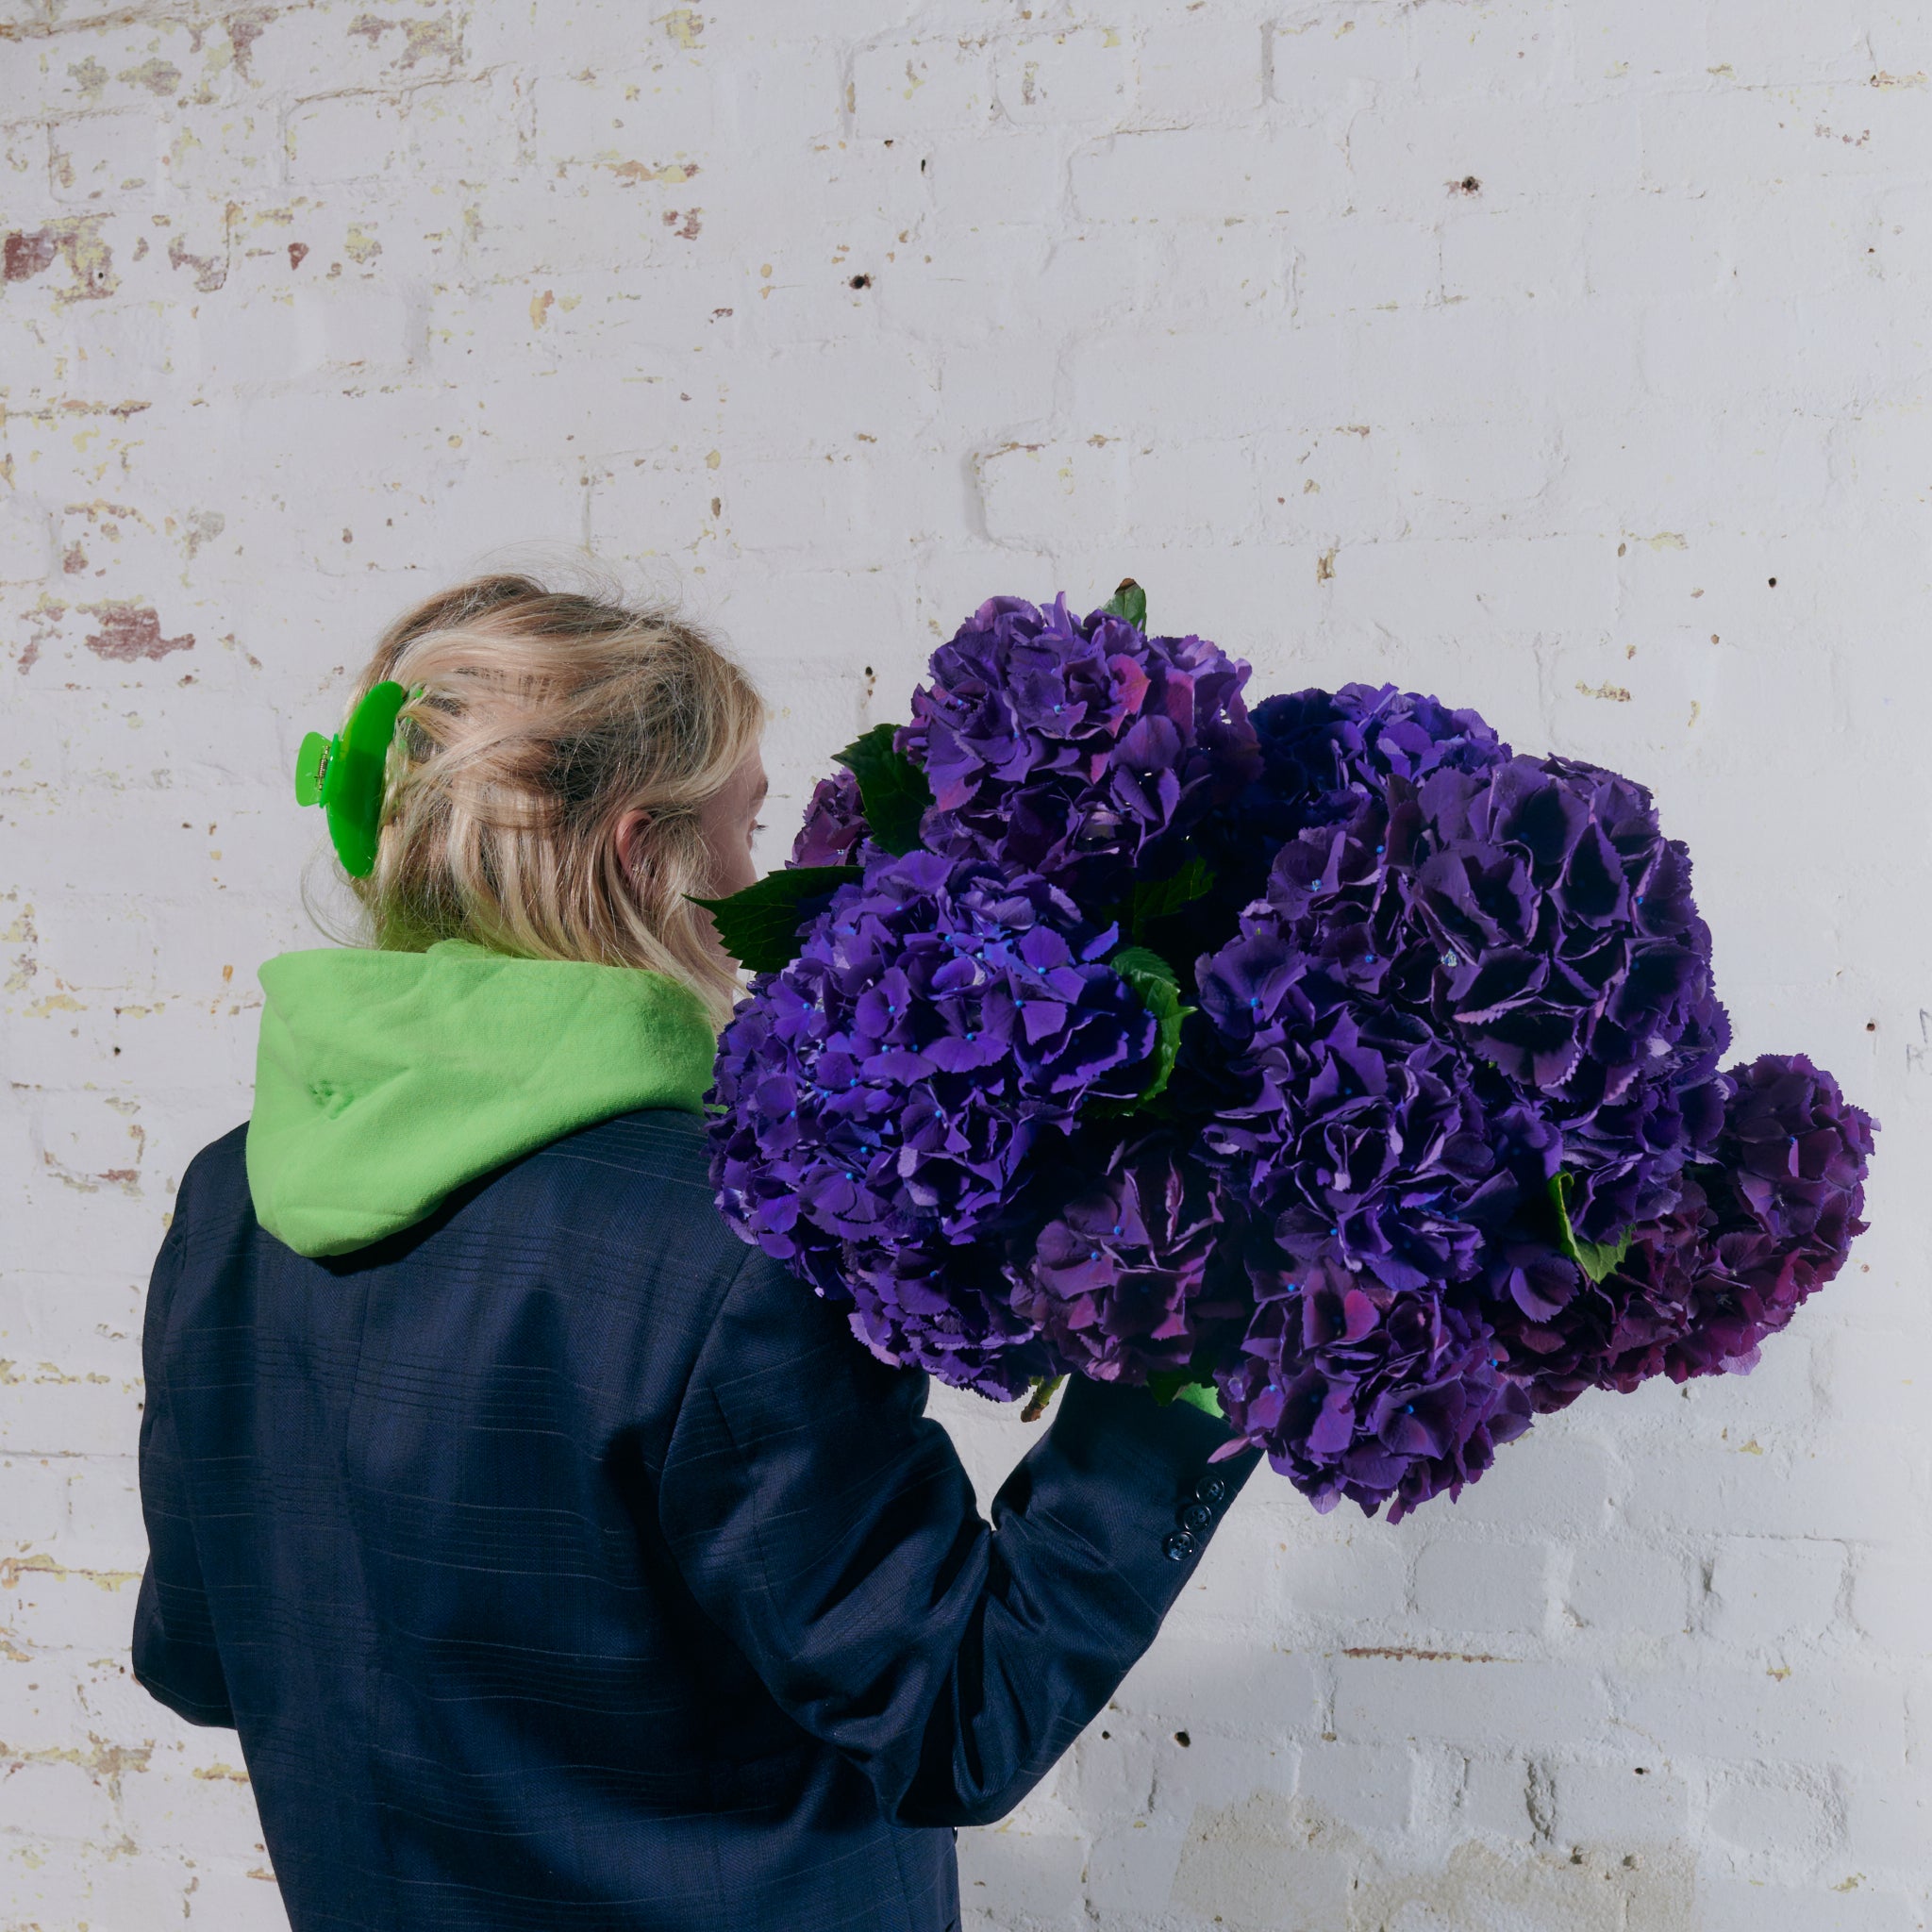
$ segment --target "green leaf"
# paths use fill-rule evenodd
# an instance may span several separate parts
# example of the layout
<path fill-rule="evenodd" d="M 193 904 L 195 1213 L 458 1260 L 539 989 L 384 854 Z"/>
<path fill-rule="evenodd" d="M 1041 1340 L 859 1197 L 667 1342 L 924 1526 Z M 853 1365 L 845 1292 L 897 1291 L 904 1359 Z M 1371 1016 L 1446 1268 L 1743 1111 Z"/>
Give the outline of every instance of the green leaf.
<path fill-rule="evenodd" d="M 1157 882 L 1137 882 L 1133 888 L 1129 923 L 1137 943 L 1151 923 L 1173 916 L 1211 891 L 1216 875 L 1199 858 L 1191 858 L 1183 868 L 1170 878 Z"/>
<path fill-rule="evenodd" d="M 1187 1403 L 1218 1419 L 1224 1417 L 1224 1411 L 1211 1382 L 1200 1378 L 1191 1370 L 1155 1371 L 1149 1374 L 1147 1385 L 1157 1401 L 1164 1406 L 1177 1400 Z"/>
<path fill-rule="evenodd" d="M 852 771 L 858 780 L 863 809 L 872 841 L 890 854 L 902 855 L 919 846 L 922 818 L 934 802 L 924 773 L 892 745 L 898 727 L 882 723 L 836 755 L 835 761 Z"/>
<path fill-rule="evenodd" d="M 1551 1178 L 1548 1192 L 1557 1214 L 1559 1248 L 1579 1266 L 1593 1284 L 1602 1284 L 1623 1262 L 1628 1254 L 1634 1230 L 1627 1227 L 1614 1242 L 1599 1242 L 1581 1240 L 1574 1232 L 1567 1205 L 1574 1183 L 1574 1175 L 1561 1172 Z"/>
<path fill-rule="evenodd" d="M 1102 607 L 1104 612 L 1122 618 L 1144 632 L 1146 628 L 1147 601 L 1145 592 L 1134 579 L 1126 578 L 1122 581 L 1111 599 Z"/>
<path fill-rule="evenodd" d="M 1108 963 L 1129 984 L 1156 1019 L 1158 1031 L 1149 1076 L 1134 1101 L 1105 1106 L 1100 1110 L 1108 1113 L 1124 1113 L 1144 1108 L 1160 1095 L 1168 1084 L 1177 1057 L 1183 1022 L 1195 1009 L 1181 1003 L 1175 971 L 1162 957 L 1146 948 L 1130 946 L 1116 953 Z"/>
<path fill-rule="evenodd" d="M 855 866 L 796 868 L 774 872 L 745 890 L 720 900 L 692 896 L 692 902 L 710 911 L 722 943 L 733 958 L 753 972 L 777 972 L 798 957 L 800 929 L 809 911 L 840 886 L 860 879 L 861 868 Z"/>

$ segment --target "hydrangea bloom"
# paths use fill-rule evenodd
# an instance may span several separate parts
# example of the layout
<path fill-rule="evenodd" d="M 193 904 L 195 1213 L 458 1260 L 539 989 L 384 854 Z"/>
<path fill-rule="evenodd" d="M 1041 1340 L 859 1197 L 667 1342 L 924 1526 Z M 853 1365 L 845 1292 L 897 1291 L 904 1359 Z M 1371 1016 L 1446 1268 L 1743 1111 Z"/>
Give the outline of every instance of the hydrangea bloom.
<path fill-rule="evenodd" d="M 1027 1154 L 1041 1132 L 1068 1132 L 1085 1103 L 1133 1097 L 1156 1041 L 1155 1022 L 1129 985 L 1104 961 L 1118 939 L 1041 877 L 918 851 L 872 862 L 862 882 L 840 888 L 786 970 L 762 980 L 722 1041 L 715 1096 L 726 1109 L 712 1131 L 722 1207 L 750 1238 L 825 1288 L 840 1280 L 876 1302 L 866 1317 L 874 1334 L 917 1357 L 916 1338 L 932 1333 L 953 1379 L 984 1382 L 983 1365 L 964 1346 L 997 1354 L 1013 1336 L 951 1257 L 1012 1214 Z"/>
<path fill-rule="evenodd" d="M 1660 1373 L 1677 1380 L 1752 1367 L 1763 1338 L 1785 1327 L 1799 1305 L 1839 1272 L 1858 1232 L 1874 1125 L 1868 1114 L 1846 1102 L 1835 1080 L 1803 1057 L 1768 1056 L 1730 1071 L 1731 1096 L 1715 1162 L 1686 1176 L 1680 1200 L 1668 1215 L 1637 1230 L 1624 1261 L 1600 1285 L 1578 1276 L 1566 1296 L 1514 1324 L 1509 1342 L 1521 1374 L 1532 1378 L 1538 1407 L 1557 1409 L 1591 1387 L 1629 1391 Z"/>
<path fill-rule="evenodd" d="M 1231 796 L 1254 771 L 1254 736 L 1241 693 L 1248 671 L 1204 639 L 1148 637 L 1124 619 L 1101 611 L 1074 619 L 1062 596 L 1045 609 L 1010 596 L 990 600 L 931 660 L 931 683 L 914 692 L 912 723 L 900 737 L 900 748 L 924 768 L 936 799 L 925 824 L 925 843 L 950 855 L 985 857 L 1048 877 L 1091 908 L 1118 904 L 1139 876 L 1158 877 L 1180 864 L 1182 837 L 1216 802 Z"/>
<path fill-rule="evenodd" d="M 1444 1490 L 1454 1496 L 1491 1465 L 1496 1448 L 1529 1427 L 1531 1410 L 1524 1392 L 1498 1371 L 1499 1345 L 1476 1314 L 1437 1291 L 1392 1291 L 1325 1259 L 1289 1276 L 1274 1264 L 1263 1244 L 1255 1275 L 1256 1311 L 1234 1364 L 1214 1378 L 1237 1441 L 1263 1447 L 1273 1466 L 1324 1512 L 1346 1496 L 1370 1513 L 1390 1501 L 1391 1522 Z"/>
<path fill-rule="evenodd" d="M 1402 691 L 1392 685 L 1350 684 L 1331 692 L 1316 688 L 1267 698 L 1252 711 L 1259 769 L 1236 799 L 1201 828 L 1199 847 L 1223 882 L 1222 900 L 1231 913 L 1260 893 L 1277 850 L 1307 827 L 1352 817 L 1364 799 L 1379 797 L 1388 779 L 1399 778 L 1413 786 L 1440 768 L 1478 774 L 1511 756 L 1493 730 L 1474 711 L 1449 709 L 1433 697 Z"/>
<path fill-rule="evenodd" d="M 1203 1152 L 1292 1262 L 1330 1260 L 1397 1291 L 1470 1278 L 1480 1272 L 1485 1233 L 1507 1218 L 1519 1192 L 1510 1165 L 1509 1120 L 1482 1107 L 1466 1056 L 1414 1016 L 1387 1002 L 1353 999 L 1317 972 L 1274 908 L 1261 908 L 1244 919 L 1238 938 L 1200 963 L 1199 996 L 1213 1035 L 1196 1033 L 1191 1045 L 1211 1058 L 1222 1106 L 1203 1128 Z M 1362 972 L 1380 973 L 1380 958 L 1363 954 Z"/>
<path fill-rule="evenodd" d="M 860 862 L 860 845 L 868 832 L 858 778 L 851 770 L 841 767 L 833 775 L 819 780 L 808 804 L 805 819 L 791 850 L 790 864 L 799 867 L 821 867 Z"/>
<path fill-rule="evenodd" d="M 1074 1152 L 1059 1200 L 1037 1229 L 1016 1239 L 1008 1265 L 1014 1310 L 1027 1317 L 1052 1347 L 1059 1363 L 1095 1379 L 1142 1382 L 1152 1371 L 1185 1370 L 1204 1338 L 1245 1314 L 1245 1283 L 1233 1282 L 1216 1256 L 1224 1231 L 1224 1204 L 1210 1175 L 1179 1136 L 1159 1130 L 1132 1139 L 1091 1132 Z"/>
<path fill-rule="evenodd" d="M 1576 760 L 1513 758 L 1480 775 L 1439 770 L 1415 793 L 1422 819 L 1415 852 L 1414 905 L 1440 952 L 1434 1005 L 1472 1050 L 1541 1102 L 1563 1137 L 1563 1162 L 1578 1175 L 1572 1213 L 1580 1233 L 1600 1240 L 1668 1211 L 1684 1163 L 1707 1157 L 1722 1123 L 1724 1090 L 1716 1069 L 1729 1040 L 1729 1022 L 1711 987 L 1709 931 L 1694 910 L 1688 849 L 1662 837 L 1648 793 L 1628 780 Z"/>

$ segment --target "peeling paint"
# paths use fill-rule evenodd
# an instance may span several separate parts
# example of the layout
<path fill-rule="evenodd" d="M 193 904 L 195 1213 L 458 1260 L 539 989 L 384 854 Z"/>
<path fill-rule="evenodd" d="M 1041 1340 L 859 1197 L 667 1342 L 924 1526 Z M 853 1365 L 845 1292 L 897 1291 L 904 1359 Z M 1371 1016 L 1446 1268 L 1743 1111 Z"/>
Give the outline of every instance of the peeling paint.
<path fill-rule="evenodd" d="M 158 659 L 173 653 L 193 649 L 196 641 L 192 632 L 171 638 L 164 637 L 155 607 L 108 599 L 101 603 L 77 607 L 83 611 L 97 618 L 101 629 L 84 640 L 88 649 L 105 660 L 124 662 Z"/>
<path fill-rule="evenodd" d="M 79 1579 L 107 1591 L 115 1592 L 141 1581 L 141 1573 L 69 1567 L 43 1554 L 36 1554 L 23 1557 L 0 1557 L 0 1590 L 17 1590 L 23 1576 L 46 1576 L 60 1580 Z M 5 1746 L 0 1744 L 0 1757 L 5 1755 Z"/>
<path fill-rule="evenodd" d="M 696 51 L 705 27 L 705 19 L 692 8 L 680 7 L 658 18 L 656 24 L 663 25 L 670 39 L 684 51 Z"/>
<path fill-rule="evenodd" d="M 158 58 L 153 58 L 139 65 L 125 70 L 116 76 L 123 83 L 142 87 L 158 96 L 171 96 L 178 90 L 182 80 L 181 70 L 170 62 Z"/>
<path fill-rule="evenodd" d="M 252 58 L 255 45 L 266 28 L 276 17 L 275 9 L 265 7 L 253 7 L 241 9 L 227 17 L 224 24 L 229 42 L 235 71 L 245 80 L 253 80 Z"/>
<path fill-rule="evenodd" d="M 57 291 L 56 300 L 61 303 L 109 296 L 120 288 L 113 267 L 112 252 L 100 234 L 106 216 L 92 215 L 53 222 L 39 229 L 11 231 L 0 242 L 0 280 L 9 283 L 30 279 L 44 272 L 58 258 L 65 258 L 74 279 L 70 288 Z"/>
<path fill-rule="evenodd" d="M 682 185 L 696 176 L 700 171 L 698 163 L 684 162 L 652 165 L 634 159 L 622 160 L 600 160 L 598 165 L 607 169 L 619 180 L 628 187 L 652 182 L 669 185 Z"/>

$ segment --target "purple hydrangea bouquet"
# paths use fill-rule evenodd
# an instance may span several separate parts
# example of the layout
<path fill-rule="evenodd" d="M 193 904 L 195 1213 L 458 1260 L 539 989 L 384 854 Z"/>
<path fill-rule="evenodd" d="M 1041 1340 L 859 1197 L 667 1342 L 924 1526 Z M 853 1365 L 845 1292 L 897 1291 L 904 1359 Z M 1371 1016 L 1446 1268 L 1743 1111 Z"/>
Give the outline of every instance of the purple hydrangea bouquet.
<path fill-rule="evenodd" d="M 711 1139 L 720 1206 L 736 1228 L 840 1307 L 876 1356 L 1006 1400 L 1073 1372 L 1210 1407 L 1322 1510 L 1346 1497 L 1392 1518 L 1481 1475 L 1499 1447 L 1588 1390 L 1749 1370 L 1762 1341 L 1842 1265 L 1859 1221 L 1874 1123 L 1803 1056 L 1723 1067 L 1730 1038 L 1683 843 L 1666 839 L 1643 787 L 1580 760 L 1515 755 L 1474 712 L 1361 684 L 1244 702 L 1248 669 L 1202 638 L 1151 636 L 1136 585 L 1091 615 L 995 597 L 934 655 L 905 727 L 879 726 L 848 749 L 814 793 L 789 868 L 711 908 L 726 945 L 758 975 L 721 1043 Z"/>

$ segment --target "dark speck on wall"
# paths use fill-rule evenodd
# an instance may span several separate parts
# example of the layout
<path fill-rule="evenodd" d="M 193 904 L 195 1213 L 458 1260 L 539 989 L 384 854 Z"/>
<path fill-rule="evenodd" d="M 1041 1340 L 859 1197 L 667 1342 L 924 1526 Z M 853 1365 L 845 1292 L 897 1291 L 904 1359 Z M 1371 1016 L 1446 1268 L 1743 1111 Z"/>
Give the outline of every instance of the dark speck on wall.
<path fill-rule="evenodd" d="M 867 289 L 872 285 L 872 277 L 867 274 L 858 274 L 851 278 L 850 285 L 854 291 Z"/>
<path fill-rule="evenodd" d="M 1186 1730 L 1178 1730 L 1174 1734 L 1175 1741 L 1183 1747 L 1190 1747 L 1191 1740 L 1190 1735 Z"/>

